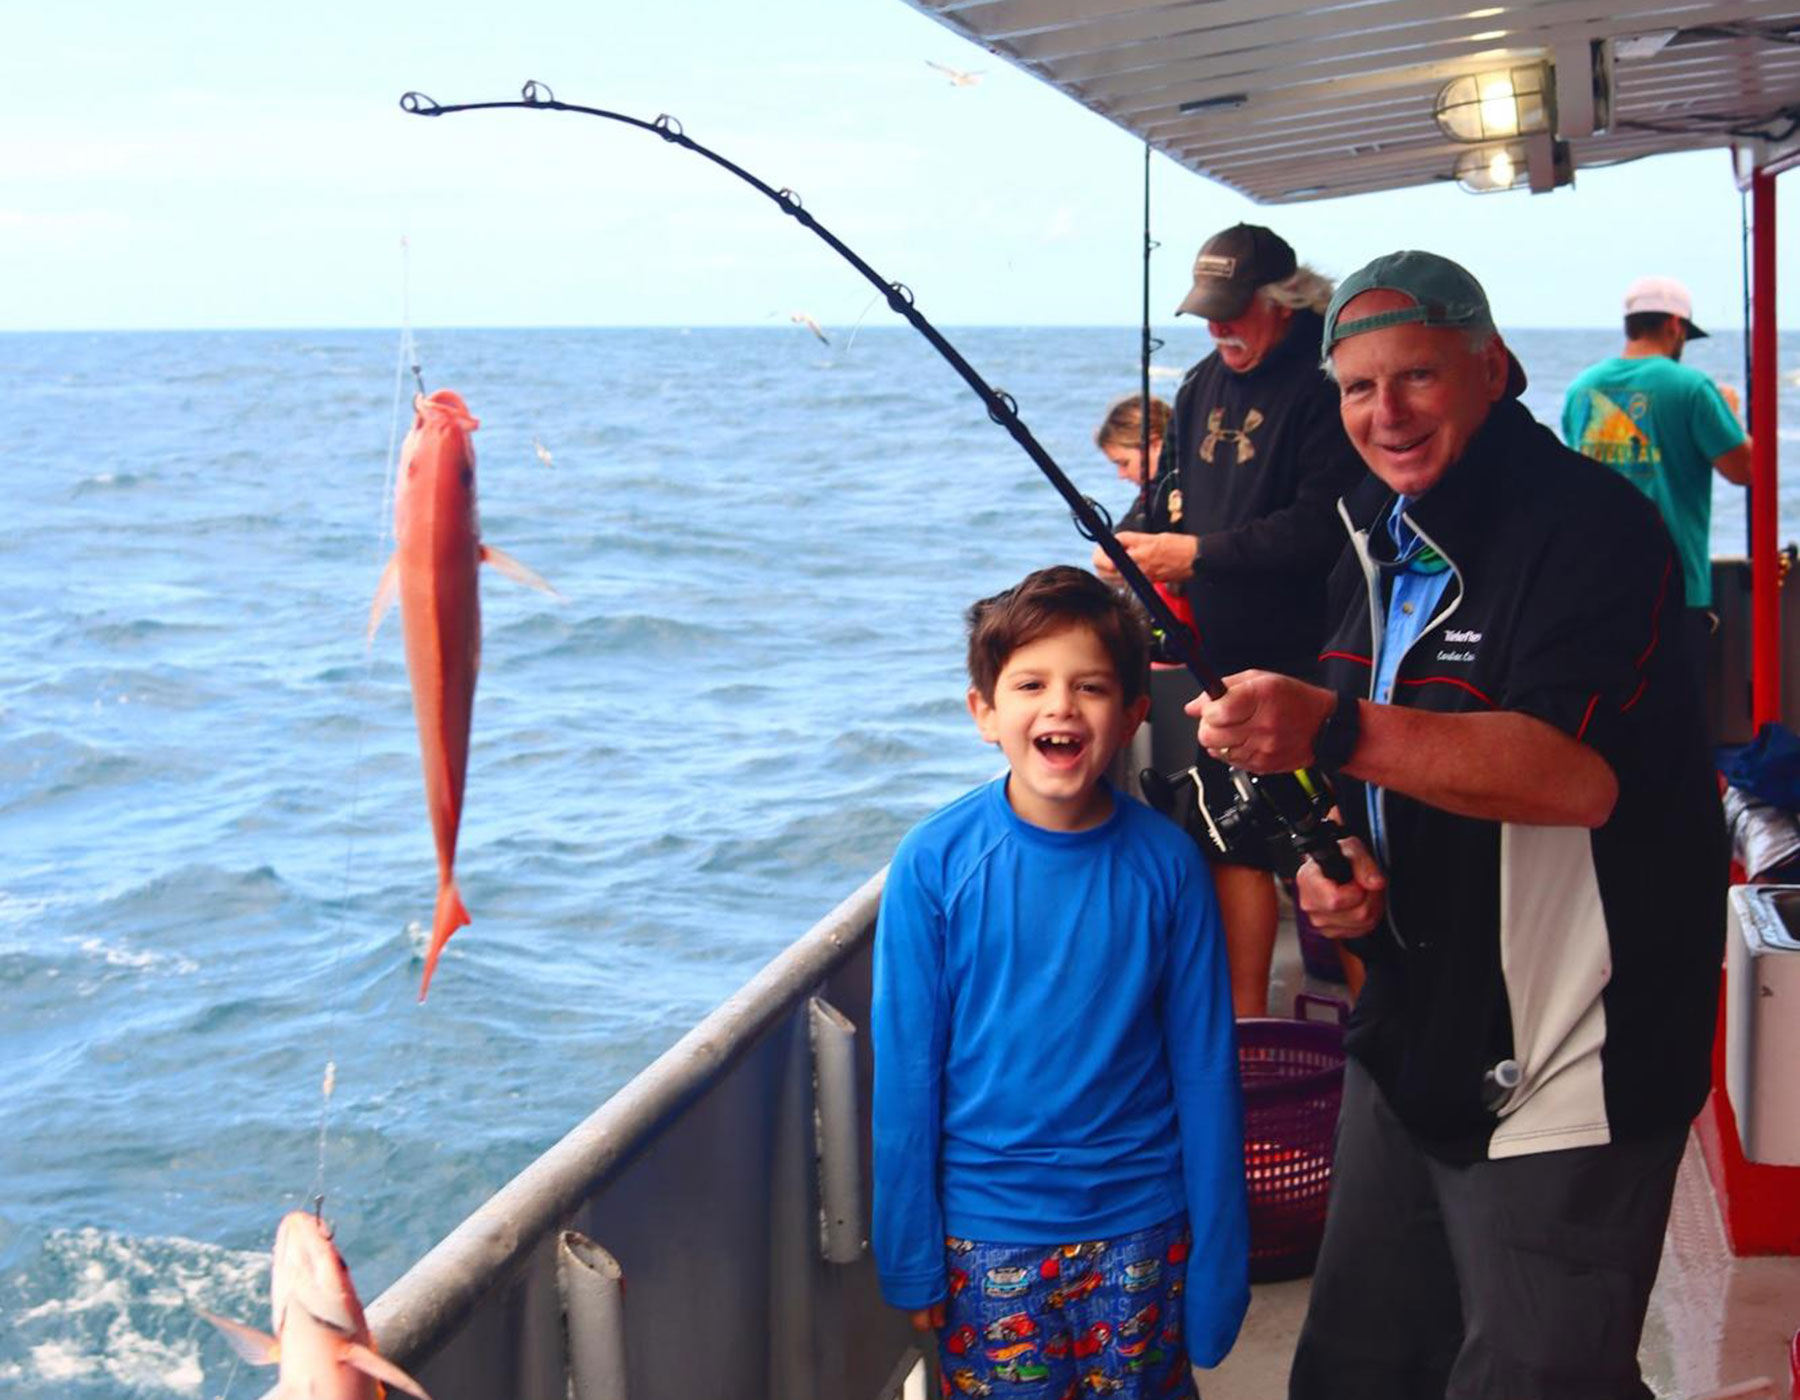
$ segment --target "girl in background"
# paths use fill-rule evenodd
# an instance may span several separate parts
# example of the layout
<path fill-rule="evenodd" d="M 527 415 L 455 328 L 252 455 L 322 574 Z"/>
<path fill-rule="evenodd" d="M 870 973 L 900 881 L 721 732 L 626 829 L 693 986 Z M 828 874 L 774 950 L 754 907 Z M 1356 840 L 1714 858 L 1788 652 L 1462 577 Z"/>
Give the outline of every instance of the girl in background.
<path fill-rule="evenodd" d="M 1095 443 L 1120 476 L 1138 488 L 1137 498 L 1116 528 L 1124 530 L 1146 530 L 1155 513 L 1150 508 L 1164 487 L 1158 472 L 1163 443 L 1172 407 L 1160 398 L 1150 397 L 1148 451 L 1144 439 L 1144 396 L 1133 393 L 1113 402 L 1095 433 Z M 1159 583 L 1155 589 L 1174 613 L 1190 630 L 1193 626 L 1192 610 L 1182 593 Z"/>

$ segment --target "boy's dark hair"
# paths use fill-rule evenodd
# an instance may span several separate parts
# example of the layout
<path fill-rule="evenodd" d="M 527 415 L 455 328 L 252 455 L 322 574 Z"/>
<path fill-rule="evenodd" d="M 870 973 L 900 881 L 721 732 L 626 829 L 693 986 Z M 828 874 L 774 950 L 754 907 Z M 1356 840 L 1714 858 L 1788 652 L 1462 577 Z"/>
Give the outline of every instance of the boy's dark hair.
<path fill-rule="evenodd" d="M 1120 681 L 1124 703 L 1133 704 L 1147 689 L 1149 642 L 1146 624 L 1131 600 L 1086 571 L 1062 564 L 1034 572 L 1012 588 L 974 604 L 967 610 L 969 680 L 985 702 L 992 703 L 998 676 L 1014 652 L 1045 636 L 1075 624 L 1087 625 L 1096 634 L 1112 661 Z"/>

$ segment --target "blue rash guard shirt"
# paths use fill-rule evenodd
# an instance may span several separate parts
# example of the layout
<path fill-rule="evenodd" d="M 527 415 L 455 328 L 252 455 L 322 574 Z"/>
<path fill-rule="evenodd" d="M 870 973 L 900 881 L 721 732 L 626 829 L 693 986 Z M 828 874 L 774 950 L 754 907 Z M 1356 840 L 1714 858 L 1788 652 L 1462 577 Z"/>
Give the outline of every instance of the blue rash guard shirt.
<path fill-rule="evenodd" d="M 1192 1226 L 1186 1323 L 1190 1354 L 1201 1365 L 1215 1364 L 1230 1349 L 1248 1303 L 1248 1235 L 1240 1086 L 1221 925 L 1209 874 L 1192 840 L 1161 815 L 1115 792 L 1113 813 L 1099 826 L 1070 834 L 1021 821 L 1007 802 L 1004 777 L 975 790 L 922 822 L 899 845 L 884 888 L 874 954 L 874 1247 L 884 1297 L 895 1306 L 917 1310 L 947 1296 L 946 1234 L 991 1242 L 1052 1245 L 1121 1235 L 1187 1213 Z"/>

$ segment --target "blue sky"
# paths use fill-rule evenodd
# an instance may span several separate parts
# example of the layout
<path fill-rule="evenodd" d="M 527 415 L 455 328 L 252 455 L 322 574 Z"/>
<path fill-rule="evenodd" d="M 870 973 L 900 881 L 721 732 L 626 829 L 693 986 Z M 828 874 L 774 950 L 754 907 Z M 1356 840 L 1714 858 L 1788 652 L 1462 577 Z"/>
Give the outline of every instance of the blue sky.
<path fill-rule="evenodd" d="M 884 274 L 909 283 L 932 320 L 952 324 L 1125 324 L 1138 315 L 1141 148 L 1132 138 L 895 0 L 670 0 L 626 7 L 615 0 L 266 5 L 66 3 L 11 6 L 0 80 L 0 329 L 398 325 L 405 304 L 415 325 L 753 324 L 804 309 L 829 326 L 853 323 L 870 299 L 856 274 L 754 192 L 692 155 L 619 125 L 552 113 L 471 114 L 428 121 L 399 112 L 399 94 L 417 88 L 444 102 L 507 99 L 533 77 L 567 100 L 650 118 L 661 112 L 773 185 L 796 188 L 814 213 Z M 1314 264 L 1337 276 L 1403 243 L 1434 248 L 1462 260 L 1487 284 L 1501 326 L 1613 326 L 1623 285 L 1644 271 L 1680 276 L 1694 289 L 1699 322 L 1728 329 L 1740 323 L 1739 203 L 1726 153 L 1714 151 L 1580 173 L 1573 192 L 1476 197 L 1443 187 L 1303 206 L 1261 208 L 1158 157 L 1152 174 L 1157 237 L 1152 304 L 1163 319 L 1182 295 L 1194 249 L 1206 235 L 1243 217 L 1275 226 Z M 1800 265 L 1783 264 L 1782 323 L 1800 324 Z M 1793 176 L 1777 184 L 1790 248 L 1800 221 Z M 926 61 L 985 71 L 979 86 L 952 88 Z"/>

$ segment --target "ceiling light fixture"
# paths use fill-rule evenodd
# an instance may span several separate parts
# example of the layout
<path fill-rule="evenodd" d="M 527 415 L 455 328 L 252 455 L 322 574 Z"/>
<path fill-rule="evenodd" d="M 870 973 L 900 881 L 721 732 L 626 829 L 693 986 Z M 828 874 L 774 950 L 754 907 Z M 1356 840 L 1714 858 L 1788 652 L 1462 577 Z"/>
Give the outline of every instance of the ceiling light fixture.
<path fill-rule="evenodd" d="M 1569 143 L 1539 136 L 1481 147 L 1464 152 L 1455 164 L 1454 177 L 1464 190 L 1473 193 L 1488 193 L 1527 187 L 1538 194 L 1573 182 L 1573 164 Z"/>
<path fill-rule="evenodd" d="M 1554 90 L 1549 63 L 1542 61 L 1457 77 L 1444 85 L 1437 95 L 1434 114 L 1441 130 L 1452 140 L 1467 143 L 1483 143 L 1550 131 L 1554 128 Z"/>

